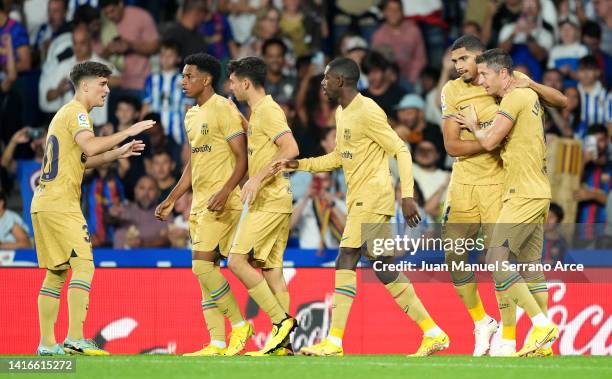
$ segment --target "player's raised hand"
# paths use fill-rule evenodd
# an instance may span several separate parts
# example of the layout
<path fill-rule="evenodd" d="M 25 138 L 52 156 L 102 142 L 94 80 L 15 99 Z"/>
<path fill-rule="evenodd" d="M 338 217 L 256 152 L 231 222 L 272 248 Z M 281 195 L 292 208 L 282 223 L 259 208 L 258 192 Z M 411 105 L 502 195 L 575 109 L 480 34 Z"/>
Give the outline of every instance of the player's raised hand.
<path fill-rule="evenodd" d="M 272 173 L 272 174 L 276 174 L 281 171 L 295 171 L 298 167 L 298 161 L 296 160 L 282 159 L 274 162 L 273 163 L 271 167 Z"/>
<path fill-rule="evenodd" d="M 411 227 L 416 227 L 421 220 L 421 218 L 418 212 L 418 208 L 416 202 L 413 198 L 407 197 L 409 198 L 402 198 L 402 210 L 406 223 Z"/>
<path fill-rule="evenodd" d="M 241 195 L 241 202 L 244 204 L 252 204 L 255 200 L 261 183 L 258 179 L 254 178 L 249 178 L 242 188 Z"/>
<path fill-rule="evenodd" d="M 516 88 L 529 88 L 531 83 L 531 79 L 529 78 L 519 78 L 521 79 L 517 79 L 513 80 L 507 91 L 509 92 Z"/>
<path fill-rule="evenodd" d="M 135 136 L 150 128 L 154 126 L 156 122 L 153 120 L 144 120 L 137 123 L 126 129 L 128 136 Z"/>
<path fill-rule="evenodd" d="M 128 158 L 132 156 L 140 156 L 146 145 L 140 140 L 133 140 L 118 148 L 120 153 L 119 158 Z"/>
<path fill-rule="evenodd" d="M 11 138 L 11 142 L 15 143 L 16 144 L 21 144 L 29 142 L 30 140 L 28 133 L 30 129 L 29 127 L 24 127 L 16 132 Z"/>
<path fill-rule="evenodd" d="M 453 115 L 453 117 L 460 125 L 463 128 L 471 130 L 473 132 L 477 129 L 478 121 L 476 113 L 475 108 L 472 103 L 466 107 L 462 109 L 459 113 Z"/>
<path fill-rule="evenodd" d="M 207 205 L 207 209 L 210 211 L 222 211 L 224 208 L 230 193 L 223 188 L 212 195 L 209 199 Z"/>
<path fill-rule="evenodd" d="M 155 216 L 158 220 L 163 221 L 165 221 L 170 214 L 174 208 L 174 201 L 172 201 L 167 198 L 163 201 L 156 207 L 155 212 Z"/>

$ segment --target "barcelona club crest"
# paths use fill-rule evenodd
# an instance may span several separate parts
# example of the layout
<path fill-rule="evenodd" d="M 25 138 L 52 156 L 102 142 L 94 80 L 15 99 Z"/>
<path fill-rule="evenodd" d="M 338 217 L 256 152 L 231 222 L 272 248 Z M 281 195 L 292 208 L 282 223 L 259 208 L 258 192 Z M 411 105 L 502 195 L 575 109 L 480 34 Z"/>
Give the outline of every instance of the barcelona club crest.
<path fill-rule="evenodd" d="M 202 135 L 206 135 L 210 132 L 209 131 L 207 123 L 205 123 L 201 125 L 201 133 Z"/>
<path fill-rule="evenodd" d="M 349 129 L 344 129 L 344 139 L 346 140 L 350 140 L 351 138 L 351 130 Z"/>

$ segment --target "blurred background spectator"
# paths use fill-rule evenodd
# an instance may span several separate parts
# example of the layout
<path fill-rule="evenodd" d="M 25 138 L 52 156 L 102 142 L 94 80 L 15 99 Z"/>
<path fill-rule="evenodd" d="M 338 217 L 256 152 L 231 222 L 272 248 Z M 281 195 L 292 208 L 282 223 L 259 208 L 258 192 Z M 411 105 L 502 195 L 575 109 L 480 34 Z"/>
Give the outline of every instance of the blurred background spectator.
<path fill-rule="evenodd" d="M 0 190 L 0 250 L 9 250 L 21 248 L 28 248 L 32 246 L 28 233 L 28 228 L 18 214 L 8 209 L 7 208 L 7 199 L 3 191 Z"/>

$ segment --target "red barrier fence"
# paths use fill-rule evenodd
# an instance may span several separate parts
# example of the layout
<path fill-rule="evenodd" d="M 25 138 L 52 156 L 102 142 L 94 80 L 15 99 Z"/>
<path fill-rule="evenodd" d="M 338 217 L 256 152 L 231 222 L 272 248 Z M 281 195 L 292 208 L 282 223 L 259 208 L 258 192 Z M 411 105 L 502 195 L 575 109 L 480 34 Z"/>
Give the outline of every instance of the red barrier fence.
<path fill-rule="evenodd" d="M 201 294 L 197 281 L 189 269 L 119 269 L 104 268 L 96 270 L 85 331 L 86 337 L 94 338 L 113 354 L 135 354 L 147 352 L 168 353 L 182 353 L 196 350 L 208 340 L 200 305 Z M 551 283 L 550 288 L 549 311 L 552 318 L 560 326 L 561 336 L 555 347 L 556 353 L 612 355 L 612 283 Z M 381 284 L 368 280 L 360 282 L 345 336 L 345 352 L 349 354 L 398 354 L 411 353 L 417 349 L 421 338 L 421 331 L 399 308 Z M 29 268 L 0 268 L 0 296 L 2 303 L 0 314 L 0 354 L 26 354 L 34 352 L 39 340 L 37 308 L 37 297 L 44 275 L 44 270 Z M 301 268 L 284 270 L 291 296 L 291 312 L 299 316 L 301 326 L 294 336 L 294 345 L 298 347 L 318 341 L 329 329 L 331 299 L 334 286 L 334 270 L 325 268 Z M 470 354 L 473 347 L 472 323 L 450 283 L 415 283 L 416 291 L 434 319 L 451 337 L 451 346 L 447 353 Z M 248 350 L 262 346 L 270 330 L 269 318 L 248 297 L 246 290 L 228 271 L 224 270 L 243 310 L 255 326 L 256 335 L 249 343 Z M 492 283 L 483 283 L 480 287 L 481 296 L 488 312 L 498 318 Z M 62 292 L 62 303 L 55 334 L 60 342 L 65 337 L 67 326 L 66 288 Z M 519 319 L 518 337 L 520 346 L 529 326 L 527 316 L 521 315 Z"/>

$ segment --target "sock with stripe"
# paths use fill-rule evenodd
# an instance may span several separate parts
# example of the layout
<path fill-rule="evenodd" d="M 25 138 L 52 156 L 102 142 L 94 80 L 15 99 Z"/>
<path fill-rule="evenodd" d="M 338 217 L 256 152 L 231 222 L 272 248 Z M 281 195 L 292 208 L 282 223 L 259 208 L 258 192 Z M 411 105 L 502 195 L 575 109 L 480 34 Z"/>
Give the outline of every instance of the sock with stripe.
<path fill-rule="evenodd" d="M 77 257 L 73 257 L 68 261 L 72 270 L 72 274 L 71 279 L 68 285 L 68 299 L 69 317 L 68 338 L 74 340 L 83 339 L 83 327 L 87 314 L 89 302 L 89 297 L 91 285 L 94 273 L 94 266 L 93 261 Z"/>
<path fill-rule="evenodd" d="M 530 292 L 526 284 L 522 278 L 517 272 L 506 271 L 504 272 L 494 272 L 494 278 L 496 287 L 496 291 L 504 293 L 501 296 L 507 296 L 510 301 L 523 308 L 536 326 L 546 326 L 550 322 L 545 322 L 546 318 L 542 313 L 538 304 Z"/>
<path fill-rule="evenodd" d="M 211 299 L 209 291 L 206 287 L 202 287 L 202 307 L 203 315 L 205 319 L 210 338 L 210 343 L 215 346 L 222 348 L 226 348 L 226 340 L 225 321 L 223 315 L 215 302 Z"/>
<path fill-rule="evenodd" d="M 228 317 L 232 325 L 238 324 L 244 321 L 241 311 L 227 281 L 220 271 L 219 267 L 212 262 L 200 260 L 192 260 L 192 271 L 199 281 L 202 288 L 207 288 L 210 294 L 210 298 L 218 307 L 222 314 Z"/>
<path fill-rule="evenodd" d="M 412 284 L 411 284 L 406 276 L 400 273 L 395 281 L 385 285 L 385 286 L 396 302 L 409 317 L 419 325 L 425 334 L 427 336 L 436 337 L 441 331 L 432 319 L 417 295 Z"/>
<path fill-rule="evenodd" d="M 271 319 L 273 323 L 277 324 L 284 320 L 287 316 L 287 315 L 283 308 L 269 287 L 264 278 L 258 284 L 248 290 L 248 293 L 259 306 Z"/>
<path fill-rule="evenodd" d="M 38 300 L 39 326 L 40 326 L 41 344 L 47 347 L 51 347 L 56 344 L 54 329 L 59 310 L 61 291 L 67 276 L 67 270 L 47 270 L 46 275 L 39 293 Z"/>
<path fill-rule="evenodd" d="M 277 299 L 277 300 L 285 312 L 285 313 L 290 314 L 289 309 L 290 311 L 290 296 L 289 292 L 285 291 L 281 292 L 279 292 L 274 295 Z"/>
<path fill-rule="evenodd" d="M 330 330 L 328 338 L 330 341 L 338 346 L 342 346 L 342 339 L 352 304 L 356 294 L 357 283 L 356 272 L 352 270 L 336 270 L 335 275 L 335 289 L 333 297 L 333 303 Z"/>
<path fill-rule="evenodd" d="M 543 274 L 533 279 L 529 277 L 529 283 L 526 284 L 530 292 L 536 301 L 541 310 L 544 315 L 547 315 L 548 305 L 548 289 Z"/>

